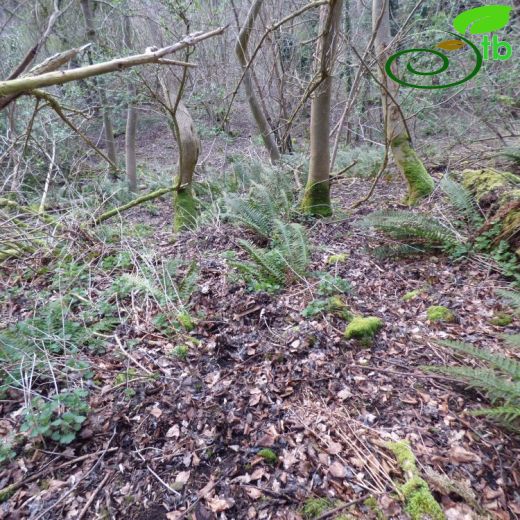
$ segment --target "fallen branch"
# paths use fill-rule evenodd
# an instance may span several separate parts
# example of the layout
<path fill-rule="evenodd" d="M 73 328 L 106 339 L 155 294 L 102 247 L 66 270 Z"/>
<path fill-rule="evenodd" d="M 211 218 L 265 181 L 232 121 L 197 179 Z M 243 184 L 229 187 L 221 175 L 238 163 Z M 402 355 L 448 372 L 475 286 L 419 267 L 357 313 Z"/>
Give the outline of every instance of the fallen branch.
<path fill-rule="evenodd" d="M 222 34 L 227 27 L 222 27 L 208 32 L 196 32 L 189 35 L 179 42 L 158 50 L 136 55 L 68 70 L 55 71 L 33 76 L 14 79 L 0 82 L 0 98 L 54 85 L 59 85 L 78 80 L 123 70 L 140 65 L 155 63 L 160 64 L 161 60 L 165 56 L 194 45 L 209 38 Z M 2 99 L 0 99 L 0 107 L 2 107 Z"/>
<path fill-rule="evenodd" d="M 168 188 L 164 188 L 135 199 L 124 205 L 113 209 L 103 214 L 96 219 L 93 224 L 94 227 L 109 219 L 126 211 L 136 206 L 149 201 L 160 197 L 166 194 L 173 192 L 175 188 L 173 186 Z"/>

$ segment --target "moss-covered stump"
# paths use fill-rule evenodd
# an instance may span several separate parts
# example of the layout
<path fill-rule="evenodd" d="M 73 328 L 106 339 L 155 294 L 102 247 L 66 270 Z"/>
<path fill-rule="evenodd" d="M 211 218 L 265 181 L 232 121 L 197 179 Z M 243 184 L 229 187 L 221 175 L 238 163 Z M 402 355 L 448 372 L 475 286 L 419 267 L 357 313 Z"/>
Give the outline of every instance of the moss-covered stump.
<path fill-rule="evenodd" d="M 370 346 L 373 342 L 375 336 L 383 326 L 383 322 L 380 318 L 371 316 L 369 317 L 361 317 L 357 316 L 348 325 L 344 334 L 346 339 L 355 339 L 365 346 Z"/>
<path fill-rule="evenodd" d="M 391 145 L 392 152 L 397 165 L 407 182 L 408 186 L 408 193 L 404 202 L 411 206 L 418 204 L 423 198 L 427 197 L 433 192 L 435 185 L 433 178 L 428 173 L 413 147 L 410 139 L 407 135 L 402 135 L 392 140 Z"/>
<path fill-rule="evenodd" d="M 318 217 L 328 217 L 332 215 L 332 211 L 330 199 L 330 185 L 328 181 L 315 183 L 309 182 L 306 187 L 303 198 L 300 205 L 300 208 L 303 213 Z"/>
<path fill-rule="evenodd" d="M 191 188 L 182 188 L 174 193 L 174 209 L 175 213 L 173 226 L 175 232 L 193 228 L 196 221 L 198 210 L 197 203 L 192 191 Z"/>
<path fill-rule="evenodd" d="M 520 257 L 520 177 L 509 172 L 503 172 L 490 168 L 479 170 L 465 170 L 462 175 L 462 183 L 475 197 L 479 205 L 484 212 L 488 222 L 480 232 L 484 232 L 496 225 L 500 227 L 496 242 L 503 240 L 508 241 L 514 251 Z"/>

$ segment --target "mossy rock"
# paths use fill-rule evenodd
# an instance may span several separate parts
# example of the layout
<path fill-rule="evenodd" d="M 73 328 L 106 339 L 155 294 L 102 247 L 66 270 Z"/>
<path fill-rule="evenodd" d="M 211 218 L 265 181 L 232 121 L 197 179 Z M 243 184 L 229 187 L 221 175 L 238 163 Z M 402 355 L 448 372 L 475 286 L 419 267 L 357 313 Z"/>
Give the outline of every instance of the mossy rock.
<path fill-rule="evenodd" d="M 432 306 L 427 309 L 427 317 L 429 321 L 434 322 L 445 322 L 450 323 L 455 321 L 455 314 L 451 310 L 446 307 L 442 306 Z"/>
<path fill-rule="evenodd" d="M 509 172 L 503 172 L 490 168 L 479 170 L 465 170 L 462 175 L 462 183 L 475 197 L 486 216 L 492 223 L 495 217 L 497 223 L 501 223 L 500 236 L 498 240 L 507 240 L 514 251 L 520 257 L 520 177 Z"/>
<path fill-rule="evenodd" d="M 371 316 L 367 317 L 354 317 L 347 327 L 344 334 L 346 339 L 356 339 L 366 346 L 370 346 L 372 343 L 375 336 L 383 326 L 383 322 L 380 318 Z"/>

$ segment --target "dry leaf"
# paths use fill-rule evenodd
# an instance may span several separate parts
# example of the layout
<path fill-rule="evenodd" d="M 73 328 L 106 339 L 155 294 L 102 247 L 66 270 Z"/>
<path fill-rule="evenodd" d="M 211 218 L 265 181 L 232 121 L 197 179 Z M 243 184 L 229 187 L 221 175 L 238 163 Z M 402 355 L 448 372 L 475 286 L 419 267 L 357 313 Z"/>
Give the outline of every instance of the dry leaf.
<path fill-rule="evenodd" d="M 336 461 L 329 466 L 329 472 L 333 477 L 338 478 L 344 478 L 347 474 L 345 466 L 341 463 L 337 461 Z"/>
<path fill-rule="evenodd" d="M 168 438 L 178 438 L 180 435 L 180 429 L 178 424 L 175 424 L 167 431 L 166 436 Z"/>
<path fill-rule="evenodd" d="M 211 510 L 216 513 L 222 512 L 229 509 L 233 507 L 235 503 L 234 499 L 230 497 L 223 498 L 219 497 L 215 497 L 207 500 L 208 505 Z"/>
<path fill-rule="evenodd" d="M 163 412 L 162 411 L 160 408 L 156 407 L 155 407 L 150 410 L 150 414 L 157 418 L 157 419 L 161 417 Z"/>
<path fill-rule="evenodd" d="M 481 463 L 481 458 L 476 454 L 467 450 L 460 446 L 455 446 L 450 449 L 449 455 L 452 462 L 457 463 L 469 463 L 473 462 L 477 463 Z"/>

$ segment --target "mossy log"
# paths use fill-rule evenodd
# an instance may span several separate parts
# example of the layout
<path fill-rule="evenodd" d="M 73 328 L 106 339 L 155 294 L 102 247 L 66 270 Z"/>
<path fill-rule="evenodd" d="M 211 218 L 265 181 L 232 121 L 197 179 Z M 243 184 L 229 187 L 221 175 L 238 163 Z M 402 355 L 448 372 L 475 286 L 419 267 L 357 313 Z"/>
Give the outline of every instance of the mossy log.
<path fill-rule="evenodd" d="M 506 240 L 519 257 L 520 255 L 520 177 L 509 172 L 503 172 L 490 168 L 479 170 L 465 170 L 462 175 L 462 183 L 475 197 L 486 217 L 487 223 L 478 231 L 479 236 L 497 225 L 501 226 L 497 241 Z"/>
<path fill-rule="evenodd" d="M 176 188 L 171 187 L 157 190 L 141 197 L 137 198 L 122 206 L 113 209 L 105 213 L 100 216 L 95 220 L 93 225 L 96 226 L 107 220 L 128 210 L 140 204 L 153 200 L 171 192 Z"/>

